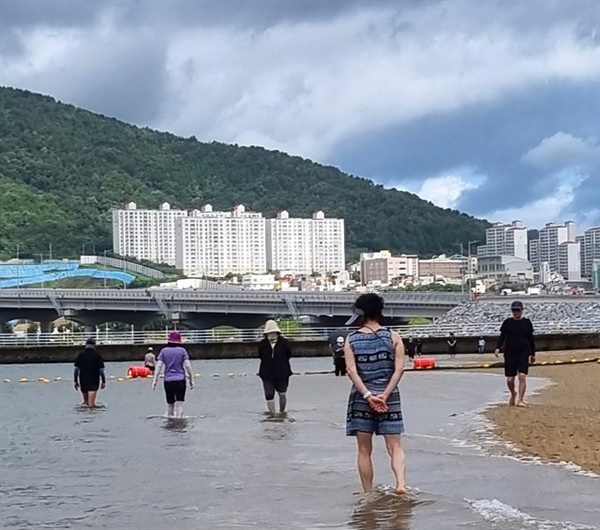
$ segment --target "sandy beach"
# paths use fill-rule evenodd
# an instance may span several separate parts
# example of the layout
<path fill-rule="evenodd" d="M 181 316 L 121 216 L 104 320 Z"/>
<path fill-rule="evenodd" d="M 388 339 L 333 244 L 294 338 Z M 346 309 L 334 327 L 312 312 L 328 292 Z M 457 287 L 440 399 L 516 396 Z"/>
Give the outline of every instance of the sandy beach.
<path fill-rule="evenodd" d="M 494 423 L 496 434 L 527 454 L 538 456 L 545 460 L 556 462 L 565 461 L 575 463 L 584 469 L 600 474 L 600 363 L 569 364 L 568 362 L 563 365 L 553 366 L 535 366 L 530 369 L 530 376 L 548 378 L 553 384 L 527 400 L 529 407 L 525 408 L 498 406 L 487 411 L 486 415 Z M 572 358 L 596 357 L 600 354 L 599 350 L 574 351 L 538 355 L 538 362 L 559 359 L 568 361 Z"/>

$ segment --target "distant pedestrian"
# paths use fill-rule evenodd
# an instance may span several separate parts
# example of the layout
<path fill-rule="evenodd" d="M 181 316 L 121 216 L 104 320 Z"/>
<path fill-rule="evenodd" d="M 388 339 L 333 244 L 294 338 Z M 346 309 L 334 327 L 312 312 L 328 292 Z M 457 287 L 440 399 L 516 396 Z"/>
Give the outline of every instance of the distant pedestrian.
<path fill-rule="evenodd" d="M 75 390 L 80 390 L 83 396 L 83 405 L 90 407 L 96 407 L 97 392 L 99 388 L 104 389 L 106 385 L 105 368 L 103 359 L 96 349 L 96 340 L 91 337 L 87 339 L 84 351 L 79 354 L 74 364 L 74 384 Z"/>
<path fill-rule="evenodd" d="M 422 351 L 423 347 L 422 342 L 420 338 L 418 338 L 416 342 L 416 354 L 417 358 L 420 358 L 422 354 Z"/>
<path fill-rule="evenodd" d="M 289 379 L 292 374 L 290 360 L 292 353 L 290 344 L 282 335 L 280 328 L 274 320 L 268 320 L 265 325 L 264 332 L 264 339 L 259 343 L 258 352 L 258 356 L 260 360 L 259 373 L 259 377 L 261 378 L 268 412 L 272 414 L 276 414 L 275 399 L 275 393 L 277 392 L 279 400 L 279 412 L 284 414 L 287 404 L 287 392 L 289 384 Z"/>
<path fill-rule="evenodd" d="M 447 342 L 449 350 L 449 355 L 450 353 L 451 358 L 455 358 L 456 354 L 457 338 L 456 340 L 455 336 L 453 332 L 451 332 Z"/>
<path fill-rule="evenodd" d="M 526 407 L 524 400 L 526 389 L 526 381 L 529 365 L 535 363 L 535 344 L 533 335 L 534 331 L 531 321 L 523 316 L 523 303 L 515 300 L 511 305 L 512 317 L 505 319 L 501 327 L 500 333 L 495 352 L 496 357 L 500 354 L 502 347 L 504 351 L 504 368 L 507 385 L 511 396 L 508 405 Z M 518 394 L 515 388 L 515 379 L 518 375 Z"/>
<path fill-rule="evenodd" d="M 414 362 L 414 360 L 416 352 L 416 343 L 413 338 L 412 336 L 409 336 L 406 349 L 409 359 Z"/>
<path fill-rule="evenodd" d="M 348 374 L 353 384 L 348 401 L 346 431 L 347 436 L 356 436 L 358 452 L 358 471 L 364 491 L 371 492 L 373 487 L 372 434 L 383 435 L 396 482 L 396 492 L 402 494 L 406 492 L 405 469 L 405 457 L 400 437 L 404 432 L 400 395 L 398 385 L 405 370 L 405 358 L 403 341 L 399 335 L 382 326 L 384 300 L 374 292 L 360 295 L 355 303 L 353 315 L 346 325 L 351 325 L 357 322 L 360 328 L 348 336 L 345 347 L 345 352 Z"/>
<path fill-rule="evenodd" d="M 154 352 L 152 347 L 149 347 L 145 356 L 144 362 L 144 366 L 149 369 L 153 372 L 155 371 L 156 364 L 156 360 Z"/>
<path fill-rule="evenodd" d="M 479 337 L 478 342 L 478 350 L 477 350 L 479 354 L 483 354 L 485 351 L 486 342 L 484 338 L 483 337 Z"/>
<path fill-rule="evenodd" d="M 156 389 L 158 379 L 164 367 L 164 387 L 167 404 L 167 411 L 166 415 L 169 417 L 182 418 L 183 414 L 186 391 L 186 374 L 189 381 L 190 391 L 194 386 L 194 381 L 192 369 L 188 353 L 182 345 L 181 334 L 177 331 L 172 331 L 169 335 L 167 346 L 160 351 L 156 365 L 152 385 L 152 390 Z"/>
<path fill-rule="evenodd" d="M 346 363 L 344 355 L 344 344 L 345 340 L 343 336 L 339 336 L 336 340 L 336 345 L 334 346 L 333 357 L 335 376 L 346 376 Z"/>

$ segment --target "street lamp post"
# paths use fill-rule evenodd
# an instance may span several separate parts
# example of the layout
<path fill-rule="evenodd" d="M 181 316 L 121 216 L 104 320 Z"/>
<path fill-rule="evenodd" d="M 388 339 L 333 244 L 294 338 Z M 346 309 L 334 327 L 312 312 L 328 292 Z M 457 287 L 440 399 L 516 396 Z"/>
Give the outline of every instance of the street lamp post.
<path fill-rule="evenodd" d="M 107 283 L 106 272 L 107 274 L 106 267 L 106 258 L 107 250 L 104 250 L 103 255 L 104 253 L 104 262 L 103 264 L 105 268 L 104 273 L 104 289 L 107 289 Z"/>

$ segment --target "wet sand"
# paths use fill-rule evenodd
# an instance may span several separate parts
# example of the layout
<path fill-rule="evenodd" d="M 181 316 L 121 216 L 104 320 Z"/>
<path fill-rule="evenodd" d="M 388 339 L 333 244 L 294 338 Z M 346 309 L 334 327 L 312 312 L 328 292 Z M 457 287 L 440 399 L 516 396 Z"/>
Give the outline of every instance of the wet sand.
<path fill-rule="evenodd" d="M 546 355 L 542 354 L 538 356 L 538 362 L 560 359 L 567 361 L 564 365 L 552 366 L 535 366 L 530 369 L 530 376 L 546 378 L 553 383 L 536 395 L 525 397 L 530 407 L 524 408 L 497 406 L 487 411 L 486 415 L 495 425 L 495 433 L 512 444 L 519 450 L 551 462 L 572 462 L 584 469 L 600 474 L 600 363 L 567 364 L 571 358 L 595 357 L 600 352 L 588 350 L 579 352 L 557 352 Z M 493 371 L 502 373 L 501 369 Z"/>

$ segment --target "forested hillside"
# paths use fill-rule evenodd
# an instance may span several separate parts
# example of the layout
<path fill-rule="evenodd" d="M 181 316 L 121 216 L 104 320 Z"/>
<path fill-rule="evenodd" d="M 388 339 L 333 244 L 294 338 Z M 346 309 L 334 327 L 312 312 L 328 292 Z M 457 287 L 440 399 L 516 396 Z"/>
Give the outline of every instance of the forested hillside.
<path fill-rule="evenodd" d="M 369 180 L 346 175 L 336 168 L 323 166 L 301 158 L 257 147 L 248 148 L 216 143 L 204 143 L 134 126 L 55 101 L 51 98 L 16 89 L 0 88 L 0 258 L 14 256 L 18 244 L 21 256 L 47 255 L 50 243 L 55 257 L 71 257 L 79 254 L 85 244 L 89 253 L 93 244 L 97 252 L 111 248 L 111 209 L 133 200 L 141 207 L 155 208 L 164 200 L 179 208 L 196 208 L 210 202 L 215 209 L 229 209 L 239 203 L 273 217 L 278 210 L 285 209 L 293 216 L 307 216 L 320 208 L 330 217 L 346 218 L 348 252 L 351 259 L 360 251 L 381 249 L 425 255 L 457 252 L 457 242 L 483 239 L 487 223 L 458 212 L 439 208 L 409 193 L 385 189 Z"/>

